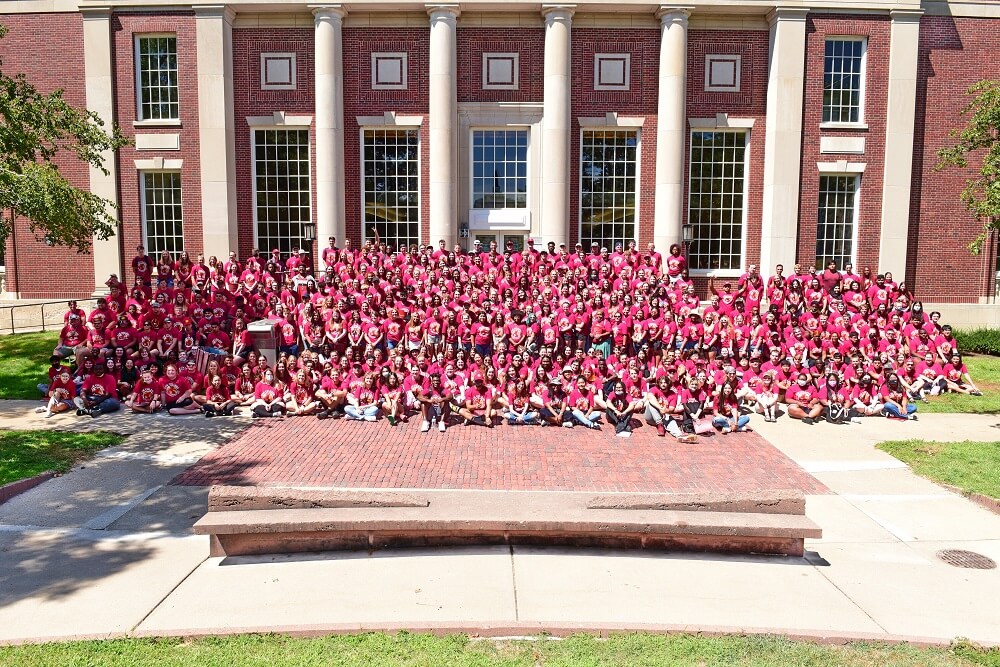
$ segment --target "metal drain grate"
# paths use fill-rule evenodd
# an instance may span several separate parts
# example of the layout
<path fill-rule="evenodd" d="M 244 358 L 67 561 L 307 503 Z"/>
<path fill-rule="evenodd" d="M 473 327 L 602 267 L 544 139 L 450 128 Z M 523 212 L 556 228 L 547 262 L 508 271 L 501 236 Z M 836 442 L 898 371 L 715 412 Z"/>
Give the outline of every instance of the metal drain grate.
<path fill-rule="evenodd" d="M 984 570 L 997 568 L 997 564 L 994 560 L 984 555 L 970 551 L 949 549 L 947 550 L 938 551 L 936 555 L 939 559 L 952 566 L 969 569 L 979 569 Z"/>

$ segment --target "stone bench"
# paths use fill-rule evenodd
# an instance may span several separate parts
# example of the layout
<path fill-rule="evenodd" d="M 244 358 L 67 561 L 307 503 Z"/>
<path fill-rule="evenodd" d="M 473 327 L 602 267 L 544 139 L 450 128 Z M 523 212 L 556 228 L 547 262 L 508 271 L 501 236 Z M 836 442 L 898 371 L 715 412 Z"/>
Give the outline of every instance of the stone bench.
<path fill-rule="evenodd" d="M 771 554 L 802 556 L 805 538 L 819 538 L 823 531 L 804 515 L 804 498 L 797 492 L 737 495 L 611 494 L 548 492 L 422 490 L 418 492 L 375 491 L 371 492 L 300 490 L 247 487 L 213 487 L 209 496 L 209 512 L 193 526 L 196 533 L 211 536 L 211 556 L 254 555 L 342 550 L 369 550 L 398 547 L 455 546 L 494 544 L 574 546 Z"/>

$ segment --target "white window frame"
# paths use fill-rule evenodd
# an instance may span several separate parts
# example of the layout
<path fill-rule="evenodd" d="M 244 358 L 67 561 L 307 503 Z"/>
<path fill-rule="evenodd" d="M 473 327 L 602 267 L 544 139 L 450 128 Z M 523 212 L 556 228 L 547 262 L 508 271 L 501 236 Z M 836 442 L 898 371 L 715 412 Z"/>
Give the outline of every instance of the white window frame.
<path fill-rule="evenodd" d="M 258 202 L 256 149 L 257 145 L 256 139 L 257 131 L 278 131 L 282 130 L 297 131 L 306 131 L 308 139 L 306 145 L 308 152 L 308 161 L 309 167 L 308 171 L 309 185 L 308 192 L 309 216 L 308 220 L 299 223 L 313 222 L 312 192 L 314 187 L 312 153 L 312 141 L 311 128 L 307 125 L 251 125 L 250 130 L 250 137 L 249 146 L 250 150 L 253 228 L 254 247 L 265 253 L 270 253 L 271 247 L 261 248 L 258 230 Z"/>
<path fill-rule="evenodd" d="M 817 183 L 819 187 L 819 181 L 824 177 L 853 177 L 854 181 L 854 203 L 852 215 L 852 222 L 851 255 L 848 261 L 853 265 L 857 265 L 858 236 L 860 201 L 861 203 L 862 175 L 862 171 L 845 171 L 836 172 L 832 171 L 820 171 Z M 816 241 L 818 244 L 818 226 L 819 200 L 817 203 L 817 220 Z M 844 265 L 838 265 L 838 270 L 843 271 Z M 817 186 L 817 193 L 820 197 L 822 192 Z M 824 264 L 822 268 L 825 268 L 825 261 Z"/>
<path fill-rule="evenodd" d="M 469 148 L 470 152 L 468 169 L 469 187 L 469 209 L 484 211 L 528 211 L 531 193 L 530 186 L 532 176 L 531 161 L 531 126 L 523 126 L 473 126 L 469 128 Z M 474 156 L 475 144 L 474 138 L 476 133 L 484 131 L 505 131 L 524 132 L 527 136 L 525 160 L 525 205 L 521 207 L 515 207 L 500 209 L 486 207 L 479 209 L 475 209 L 475 160 Z"/>
<path fill-rule="evenodd" d="M 180 123 L 181 96 L 180 91 L 180 68 L 179 55 L 177 51 L 177 33 L 133 33 L 133 46 L 136 116 L 137 122 L 152 125 L 162 124 L 167 125 Z M 177 104 L 178 110 L 176 118 L 147 118 L 143 115 L 142 90 L 140 63 L 140 43 L 142 39 L 159 39 L 161 38 L 173 38 L 175 42 L 175 55 L 178 59 L 177 76 L 177 94 L 178 100 Z"/>
<path fill-rule="evenodd" d="M 691 148 L 693 144 L 693 134 L 697 132 L 728 132 L 743 133 L 745 142 L 744 156 L 743 197 L 743 202 L 741 226 L 741 247 L 739 268 L 733 269 L 699 269 L 689 268 L 689 274 L 693 276 L 703 276 L 729 278 L 738 277 L 744 273 L 747 265 L 746 251 L 747 247 L 747 226 L 749 204 L 750 160 L 750 151 L 752 128 L 753 122 L 741 127 L 739 123 L 731 126 L 705 127 L 692 127 L 688 134 L 688 145 L 686 158 L 688 172 L 686 220 L 690 223 L 692 184 L 691 155 Z"/>
<path fill-rule="evenodd" d="M 144 169 L 139 172 L 139 181 L 141 232 L 144 248 L 153 248 L 149 240 L 147 210 L 147 194 L 145 180 L 147 174 L 181 174 L 180 169 Z M 183 177 L 180 181 L 181 210 L 180 223 L 180 250 L 172 252 L 172 256 L 184 250 L 184 214 L 183 195 L 184 190 Z M 155 258 L 159 257 L 161 250 L 157 249 L 153 254 Z"/>
<path fill-rule="evenodd" d="M 866 114 L 867 60 L 867 54 L 868 38 L 860 35 L 827 35 L 824 40 L 823 86 L 825 90 L 825 78 L 826 74 L 825 63 L 826 44 L 831 41 L 854 42 L 861 42 L 862 46 L 860 80 L 858 121 L 821 121 L 821 128 L 838 129 L 867 129 Z M 821 102 L 821 119 L 826 105 Z"/>
<path fill-rule="evenodd" d="M 411 121 L 420 121 L 413 124 L 384 124 L 380 125 L 359 123 L 359 169 L 358 173 L 360 202 L 361 245 L 363 246 L 368 240 L 367 229 L 365 218 L 365 188 L 364 184 L 365 174 L 365 131 L 413 131 L 417 133 L 417 196 L 419 203 L 417 207 L 417 225 L 416 234 L 417 244 L 420 245 L 424 222 L 422 206 L 423 199 L 422 166 L 422 158 L 423 140 L 420 135 L 420 125 L 423 117 L 401 117 Z"/>
<path fill-rule="evenodd" d="M 580 140 L 580 150 L 577 157 L 578 169 L 577 197 L 578 201 L 577 214 L 578 237 L 583 244 L 583 193 L 582 184 L 584 179 L 583 161 L 584 133 L 589 132 L 612 131 L 634 132 L 636 136 L 636 151 L 635 160 L 636 164 L 635 185 L 635 220 L 633 226 L 633 239 L 623 239 L 623 251 L 627 250 L 628 240 L 634 240 L 638 249 L 641 216 L 641 193 L 643 132 L 641 123 L 631 124 L 613 124 L 608 123 L 604 125 L 595 124 L 581 127 L 579 136 Z M 608 247 L 609 252 L 614 252 L 614 247 Z M 589 253 L 591 248 L 587 247 L 583 249 Z"/>

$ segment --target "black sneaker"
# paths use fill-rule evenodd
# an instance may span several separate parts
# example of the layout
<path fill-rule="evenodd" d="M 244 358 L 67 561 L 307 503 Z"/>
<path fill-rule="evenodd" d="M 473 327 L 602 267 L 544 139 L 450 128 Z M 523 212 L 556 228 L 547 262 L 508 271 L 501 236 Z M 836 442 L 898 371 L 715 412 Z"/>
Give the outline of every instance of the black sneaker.
<path fill-rule="evenodd" d="M 805 424 L 812 425 L 816 422 L 811 418 L 809 417 L 804 417 L 801 421 Z"/>
<path fill-rule="evenodd" d="M 99 409 L 95 408 L 88 411 L 88 413 L 91 418 L 95 418 L 100 417 L 102 413 Z"/>
<path fill-rule="evenodd" d="M 320 410 L 316 415 L 317 419 L 322 420 L 324 420 L 330 417 L 330 415 L 329 411 L 325 410 Z"/>
<path fill-rule="evenodd" d="M 216 416 L 216 412 L 213 410 L 205 410 L 205 417 L 207 418 L 211 418 Z"/>

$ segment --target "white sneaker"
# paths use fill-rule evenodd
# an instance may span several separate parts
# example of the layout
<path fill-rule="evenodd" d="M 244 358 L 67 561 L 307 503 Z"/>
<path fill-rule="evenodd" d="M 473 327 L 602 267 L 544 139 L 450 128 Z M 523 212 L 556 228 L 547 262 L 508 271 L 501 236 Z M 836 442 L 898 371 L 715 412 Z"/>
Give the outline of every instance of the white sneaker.
<path fill-rule="evenodd" d="M 562 426 L 568 428 L 572 428 L 574 427 L 574 423 L 572 422 L 564 422 L 563 421 Z"/>
<path fill-rule="evenodd" d="M 624 438 L 630 438 L 632 434 L 630 433 L 632 432 L 625 431 L 618 433 L 617 432 L 617 437 Z"/>
<path fill-rule="evenodd" d="M 46 411 L 44 415 L 45 418 L 50 418 L 56 414 L 50 411 Z"/>
<path fill-rule="evenodd" d="M 442 420 L 438 422 L 438 428 L 439 432 L 444 433 L 446 430 L 446 426 L 445 422 Z"/>
<path fill-rule="evenodd" d="M 40 407 L 36 407 L 33 411 L 38 414 L 44 413 L 47 411 L 47 407 L 41 406 Z"/>
<path fill-rule="evenodd" d="M 425 433 L 429 431 L 430 429 L 430 423 L 426 420 L 422 422 L 420 431 Z"/>
<path fill-rule="evenodd" d="M 364 420 L 369 422 L 373 422 L 377 421 L 377 417 L 373 415 L 365 415 Z"/>
<path fill-rule="evenodd" d="M 861 424 L 862 422 L 861 418 L 857 417 L 854 417 L 850 418 L 850 423 L 855 424 Z"/>

